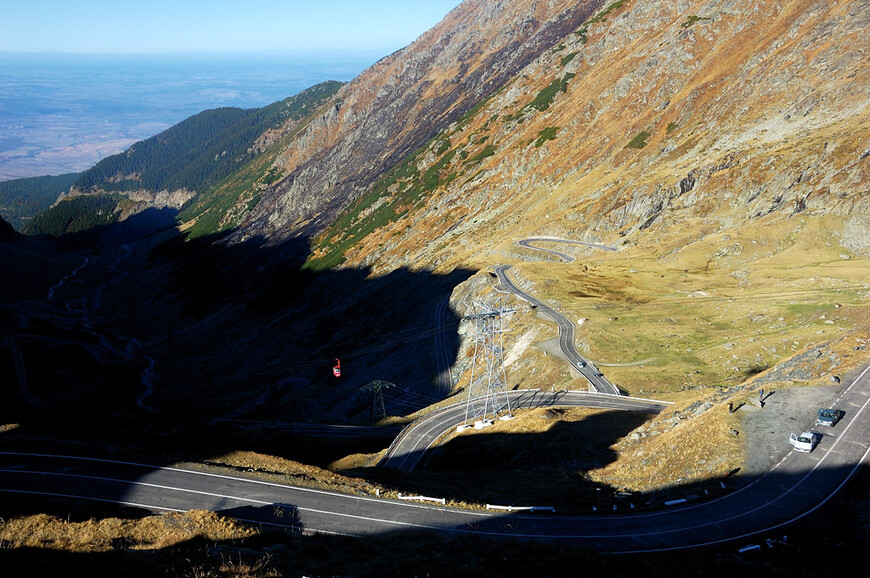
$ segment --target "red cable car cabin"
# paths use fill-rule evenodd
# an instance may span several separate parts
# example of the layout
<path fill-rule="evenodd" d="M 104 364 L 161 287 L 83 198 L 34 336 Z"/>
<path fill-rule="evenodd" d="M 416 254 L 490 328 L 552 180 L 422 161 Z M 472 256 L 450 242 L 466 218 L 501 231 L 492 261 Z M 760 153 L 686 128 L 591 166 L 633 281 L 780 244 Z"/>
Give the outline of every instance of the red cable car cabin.
<path fill-rule="evenodd" d="M 333 369 L 333 375 L 336 377 L 340 377 L 341 375 L 340 361 L 337 357 L 336 360 L 336 364 Z"/>

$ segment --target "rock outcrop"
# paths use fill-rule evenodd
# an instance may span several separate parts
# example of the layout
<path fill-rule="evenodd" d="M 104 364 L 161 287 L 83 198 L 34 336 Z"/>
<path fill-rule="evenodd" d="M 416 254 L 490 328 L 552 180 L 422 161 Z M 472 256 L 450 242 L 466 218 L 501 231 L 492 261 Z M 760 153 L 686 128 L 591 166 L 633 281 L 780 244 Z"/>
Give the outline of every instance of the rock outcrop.
<path fill-rule="evenodd" d="M 863 0 L 831 3 L 808 0 L 684 0 L 666 3 L 650 0 L 629 0 L 609 3 L 578 24 L 576 17 L 592 5 L 575 1 L 561 13 L 572 26 L 539 27 L 552 33 L 528 41 L 539 54 L 466 118 L 437 133 L 414 157 L 411 177 L 398 179 L 366 202 L 367 212 L 353 213 L 319 237 L 326 250 L 348 240 L 340 231 L 378 218 L 377 209 L 386 206 L 401 218 L 380 218 L 382 225 L 342 251 L 349 262 L 379 267 L 487 264 L 479 248 L 526 234 L 562 235 L 617 244 L 678 229 L 688 222 L 705 222 L 709 231 L 750 224 L 755 220 L 834 215 L 844 223 L 838 241 L 858 254 L 868 252 L 867 223 L 870 217 L 870 67 L 865 66 L 870 45 L 870 2 Z M 364 180 L 349 181 L 329 157 L 355 163 L 349 140 L 289 177 L 269 204 L 258 207 L 259 223 L 287 224 L 290 208 L 318 198 L 330 199 L 332 212 L 364 189 Z M 450 38 L 460 15 L 510 9 L 530 15 L 533 3 L 470 2 L 431 33 Z M 375 175 L 412 149 L 408 147 L 366 153 Z M 383 78 L 387 68 L 413 61 L 414 46 L 377 68 Z M 415 185 L 426 193 L 412 195 L 425 200 L 396 207 L 397 195 Z M 456 71 L 435 59 L 426 78 Z M 436 186 L 414 184 L 426 172 L 438 177 Z M 419 135 L 433 134 L 442 123 L 431 121 Z M 304 219 L 319 213 L 313 209 L 294 213 Z M 449 61 L 472 62 L 464 52 Z M 418 124 L 426 119 L 403 115 Z M 347 90 L 359 90 L 362 79 Z"/>
<path fill-rule="evenodd" d="M 317 232 L 389 169 L 470 110 L 586 20 L 602 4 L 602 0 L 586 0 L 570 2 L 527 0 L 468 0 L 451 12 L 444 21 L 406 48 L 383 59 L 340 90 L 334 105 L 288 146 L 275 163 L 284 178 L 261 196 L 262 200 L 242 224 L 239 239 L 260 235 L 278 240 L 285 237 Z"/>

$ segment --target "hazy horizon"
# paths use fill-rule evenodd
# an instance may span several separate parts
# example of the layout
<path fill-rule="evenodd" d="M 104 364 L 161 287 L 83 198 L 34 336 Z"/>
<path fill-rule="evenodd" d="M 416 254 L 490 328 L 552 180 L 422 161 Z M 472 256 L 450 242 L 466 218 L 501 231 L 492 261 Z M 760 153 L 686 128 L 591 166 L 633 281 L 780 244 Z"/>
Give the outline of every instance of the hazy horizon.
<path fill-rule="evenodd" d="M 441 20 L 461 0 L 439 0 L 409 5 L 401 0 L 336 1 L 316 3 L 293 0 L 184 0 L 155 0 L 146 4 L 88 0 L 68 4 L 47 0 L 9 0 L 0 21 L 0 180 L 78 172 L 205 109 L 227 106 L 253 108 L 281 100 L 325 80 L 348 81 L 380 59 L 404 47 Z"/>
<path fill-rule="evenodd" d="M 227 106 L 249 108 L 264 106 L 294 95 L 311 86 L 328 80 L 349 81 L 385 55 L 366 51 L 280 51 L 267 53 L 159 55 L 3 54 L 0 60 L 0 181 L 86 170 L 107 156 L 121 152 L 137 141 L 150 137 L 202 110 Z"/>

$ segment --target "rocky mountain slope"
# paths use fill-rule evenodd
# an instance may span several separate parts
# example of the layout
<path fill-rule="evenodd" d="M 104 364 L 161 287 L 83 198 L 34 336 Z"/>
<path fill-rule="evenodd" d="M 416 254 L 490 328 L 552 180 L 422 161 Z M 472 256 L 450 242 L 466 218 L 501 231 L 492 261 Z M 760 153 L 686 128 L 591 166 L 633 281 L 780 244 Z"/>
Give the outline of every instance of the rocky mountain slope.
<path fill-rule="evenodd" d="M 851 251 L 865 253 L 870 242 L 866 216 L 868 139 L 867 2 L 858 0 L 833 4 L 805 0 L 740 2 L 688 0 L 672 3 L 642 0 L 546 2 L 527 0 L 468 0 L 410 46 L 383 59 L 353 81 L 278 128 L 270 128 L 247 149 L 253 160 L 188 203 L 181 216 L 197 235 L 233 228 L 235 242 L 258 237 L 275 244 L 301 235 L 314 237 L 315 266 L 372 265 L 377 268 L 485 266 L 490 258 L 479 250 L 529 234 L 561 235 L 630 245 L 688 223 L 707 222 L 707 233 L 769 216 L 836 214 L 842 217 L 842 242 Z M 143 192 L 135 207 L 190 200 L 190 186 Z M 102 177 L 107 184 L 122 178 L 142 178 L 136 170 Z"/>
<path fill-rule="evenodd" d="M 468 0 L 449 14 L 446 19 L 406 48 L 381 60 L 339 91 L 334 106 L 311 124 L 278 158 L 274 166 L 282 172 L 283 179 L 263 195 L 255 210 L 244 219 L 240 238 L 262 235 L 276 239 L 317 231 L 332 220 L 336 214 L 406 156 L 471 109 L 577 27 L 601 5 L 601 1 L 568 2 L 521 0 Z"/>
<path fill-rule="evenodd" d="M 267 303 L 270 318 L 284 318 L 287 337 L 317 328 L 319 345 L 311 348 L 311 368 L 377 337 L 368 329 L 376 319 L 384 336 L 392 332 L 383 306 L 414 288 L 421 316 L 438 308 L 452 292 L 452 322 L 492 283 L 485 274 L 467 277 L 496 263 L 511 263 L 516 281 L 583 322 L 578 345 L 627 391 L 665 391 L 731 383 L 760 373 L 839 332 L 835 353 L 842 362 L 867 320 L 870 237 L 867 179 L 870 168 L 870 72 L 865 64 L 870 5 L 866 0 L 844 2 L 687 0 L 667 4 L 650 0 L 587 1 L 468 0 L 412 45 L 386 58 L 334 93 L 323 91 L 279 126 L 273 125 L 244 150 L 255 157 L 183 210 L 186 235 L 230 230 L 230 235 L 205 239 L 208 250 L 174 247 L 169 265 L 176 284 L 136 315 L 175 308 L 238 328 L 223 344 L 227 351 L 269 352 L 257 340 L 273 338 L 244 311 Z M 508 344 L 518 383 L 570 385 L 570 377 L 539 343 L 548 329 L 526 317 L 518 322 L 522 333 Z M 529 235 L 558 236 L 617 245 L 620 251 L 604 256 L 586 252 L 578 265 L 524 263 L 539 258 L 513 244 Z M 415 388 L 430 389 L 431 362 L 415 349 L 404 356 L 372 356 L 356 379 L 409 379 Z M 220 377 L 237 384 L 263 368 L 247 354 Z M 452 351 L 453 385 L 461 384 L 471 353 L 457 338 Z M 141 340 L 174 342 L 161 317 L 151 325 L 136 323 Z M 285 256 L 305 254 L 310 242 L 312 254 L 301 277 Z M 858 358 L 815 370 L 816 377 L 853 366 Z M 320 312 L 302 322 L 294 307 Z M 213 337 L 211 324 L 195 322 L 196 330 Z M 250 271 L 229 269 L 241 260 L 250 261 Z M 273 369 L 282 380 L 299 368 Z M 446 272 L 455 272 L 460 288 L 454 291 Z M 330 270 L 322 277 L 306 277 L 313 270 Z M 203 289 L 202 279 L 222 279 Z M 635 323 L 629 332 L 617 320 Z"/>
<path fill-rule="evenodd" d="M 232 228 L 227 244 L 310 245 L 309 270 L 345 269 L 373 273 L 472 271 L 539 258 L 513 244 L 522 237 L 540 235 L 586 240 L 620 247 L 613 255 L 582 254 L 583 264 L 565 269 L 546 265 L 515 266 L 513 274 L 525 287 L 587 323 L 578 336 L 580 347 L 627 391 L 666 391 L 740 382 L 828 339 L 833 328 L 840 331 L 831 353 L 845 362 L 845 349 L 864 339 L 870 259 L 870 69 L 865 65 L 870 6 L 866 0 L 831 3 L 802 0 L 737 2 L 725 0 L 575 2 L 469 0 L 407 48 L 381 60 L 303 120 L 262 138 L 264 153 L 181 213 L 196 234 Z M 509 344 L 519 383 L 570 383 L 570 377 L 533 347 L 547 329 L 523 319 L 523 333 Z M 451 304 L 457 314 L 492 284 L 479 275 L 455 291 Z M 462 382 L 469 346 L 463 344 L 453 367 L 454 383 Z M 816 379 L 854 367 L 859 358 L 811 372 Z M 343 309 L 370 310 L 355 294 L 343 296 Z M 630 339 L 611 321 L 621 318 L 635 321 Z"/>
<path fill-rule="evenodd" d="M 870 1 L 764 0 L 617 0 L 468 0 L 411 46 L 388 57 L 307 111 L 254 139 L 255 157 L 182 211 L 183 233 L 231 232 L 190 241 L 174 230 L 100 254 L 58 251 L 55 262 L 33 266 L 44 239 L 11 242 L 4 256 L 9 274 L 0 310 L 0 370 L 10 398 L 27 393 L 56 401 L 53 411 L 127 412 L 174 424 L 154 446 L 178 448 L 179 459 L 210 460 L 231 445 L 342 469 L 332 463 L 375 463 L 368 447 L 333 451 L 259 434 L 255 445 L 200 430 L 188 417 L 369 424 L 373 399 L 363 387 L 375 380 L 389 382 L 386 412 L 408 417 L 465 393 L 475 352 L 466 313 L 495 287 L 491 266 L 508 263 L 516 283 L 577 321 L 577 348 L 626 393 L 676 401 L 673 411 L 631 432 L 613 454 L 612 468 L 565 466 L 619 490 L 730 476 L 740 462 L 739 446 L 723 458 L 722 436 L 737 446 L 741 416 L 724 408 L 752 404 L 761 386 L 769 392 L 797 385 L 841 385 L 855 368 L 867 364 L 870 330 L 870 69 L 867 62 Z M 509 388 L 582 389 L 587 385 L 559 359 L 554 326 L 520 302 L 504 343 Z M 565 264 L 516 246 L 516 240 L 537 234 L 616 246 L 616 252 L 563 247 L 579 260 Z M 131 439 L 149 439 L 127 419 Z M 343 373 L 334 379 L 333 364 L 340 357 Z M 683 448 L 681 456 L 658 448 Z"/>
<path fill-rule="evenodd" d="M 382 274 L 403 267 L 446 273 L 454 268 L 485 269 L 496 263 L 518 263 L 538 257 L 513 245 L 521 237 L 539 235 L 588 240 L 619 247 L 619 253 L 603 256 L 585 252 L 581 266 L 524 266 L 513 271 L 532 290 L 588 323 L 578 338 L 584 351 L 630 392 L 659 391 L 738 383 L 822 342 L 844 363 L 807 372 L 809 382 L 849 370 L 867 356 L 839 357 L 865 339 L 870 268 L 870 69 L 865 65 L 870 6 L 865 0 L 833 4 L 807 0 L 736 2 L 623 0 L 602 5 L 475 107 L 414 150 L 346 205 L 328 227 L 293 209 L 298 198 L 288 191 L 283 200 L 257 208 L 265 217 L 242 226 L 242 235 L 268 232 L 266 216 L 283 236 L 310 230 L 299 223 L 314 223 L 313 268 L 369 267 Z M 516 352 L 516 381 L 532 386 L 570 382 L 554 373 L 529 377 L 548 363 L 528 348 Z M 454 307 L 481 288 L 469 283 L 454 294 Z M 611 322 L 622 317 L 636 321 L 630 336 Z M 524 320 L 525 332 L 513 344 L 543 330 Z M 329 172 L 329 154 L 323 155 L 318 170 Z M 705 297 L 696 305 L 685 298 Z"/>
<path fill-rule="evenodd" d="M 842 218 L 842 242 L 860 255 L 870 250 L 867 185 L 870 168 L 870 69 L 865 65 L 870 4 L 859 0 L 834 4 L 808 0 L 739 2 L 627 0 L 613 3 L 556 40 L 465 119 L 441 131 L 379 187 L 371 187 L 320 240 L 321 256 L 338 247 L 351 263 L 376 264 L 387 269 L 401 265 L 468 262 L 485 265 L 479 250 L 524 234 L 560 235 L 624 244 L 703 220 L 710 232 L 775 216 L 835 214 Z M 348 243 L 348 230 L 372 218 L 385 224 Z M 268 206 L 274 222 L 290 222 L 278 203 Z"/>

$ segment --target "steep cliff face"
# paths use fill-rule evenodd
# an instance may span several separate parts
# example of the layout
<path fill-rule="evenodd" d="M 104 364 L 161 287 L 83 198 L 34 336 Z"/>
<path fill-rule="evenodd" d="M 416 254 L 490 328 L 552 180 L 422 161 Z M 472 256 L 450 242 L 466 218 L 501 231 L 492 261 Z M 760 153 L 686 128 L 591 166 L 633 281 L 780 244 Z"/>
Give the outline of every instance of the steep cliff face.
<path fill-rule="evenodd" d="M 809 0 L 768 1 L 684 0 L 677 2 L 626 0 L 607 4 L 554 42 L 466 119 L 437 134 L 411 161 L 409 169 L 373 191 L 362 210 L 351 210 L 320 238 L 320 256 L 339 246 L 348 262 L 383 267 L 469 263 L 484 267 L 490 257 L 480 250 L 528 234 L 562 235 L 625 244 L 680 230 L 686 223 L 706 221 L 710 232 L 763 219 L 832 214 L 842 219 L 842 243 L 859 254 L 870 250 L 867 225 L 870 207 L 870 69 L 867 65 L 870 4 L 865 0 L 832 3 Z M 362 239 L 349 240 L 346 232 L 374 219 L 384 206 L 393 213 Z M 396 198 L 414 185 L 424 192 L 398 208 Z M 424 173 L 435 177 L 421 184 Z"/>
<path fill-rule="evenodd" d="M 570 2 L 529 0 L 468 0 L 449 14 L 445 20 L 408 47 L 383 59 L 341 90 L 333 106 L 287 147 L 274 164 L 284 179 L 263 194 L 261 202 L 245 220 L 238 237 L 245 238 L 260 234 L 276 239 L 319 230 L 387 170 L 468 111 L 588 18 L 602 4 L 602 0 L 586 0 Z"/>

